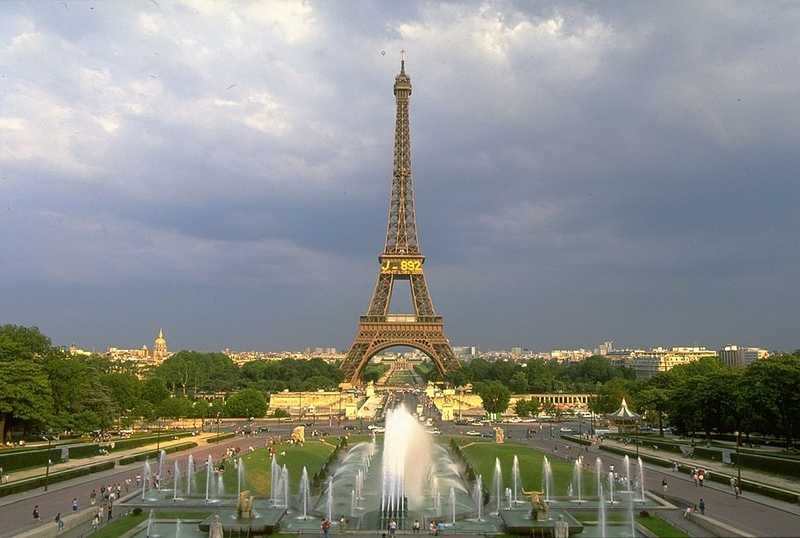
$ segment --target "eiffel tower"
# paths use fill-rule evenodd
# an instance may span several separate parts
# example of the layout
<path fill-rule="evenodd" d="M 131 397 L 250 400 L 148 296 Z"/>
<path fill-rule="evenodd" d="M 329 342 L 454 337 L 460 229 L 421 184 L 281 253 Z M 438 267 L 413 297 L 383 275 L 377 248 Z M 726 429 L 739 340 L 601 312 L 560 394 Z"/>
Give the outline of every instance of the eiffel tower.
<path fill-rule="evenodd" d="M 410 78 L 405 72 L 405 60 L 402 52 L 400 73 L 395 77 L 396 115 L 392 181 L 387 232 L 384 251 L 378 258 L 380 266 L 377 280 L 367 315 L 360 317 L 358 334 L 341 366 L 346 380 L 357 386 L 363 369 L 372 357 L 383 350 L 395 346 L 406 346 L 415 348 L 428 355 L 442 375 L 461 366 L 443 332 L 443 318 L 435 313 L 427 286 L 423 269 L 425 258 L 419 250 L 415 217 L 412 176 L 409 111 L 409 100 L 412 89 Z M 410 286 L 414 314 L 389 314 L 393 288 L 397 281 L 407 281 Z"/>

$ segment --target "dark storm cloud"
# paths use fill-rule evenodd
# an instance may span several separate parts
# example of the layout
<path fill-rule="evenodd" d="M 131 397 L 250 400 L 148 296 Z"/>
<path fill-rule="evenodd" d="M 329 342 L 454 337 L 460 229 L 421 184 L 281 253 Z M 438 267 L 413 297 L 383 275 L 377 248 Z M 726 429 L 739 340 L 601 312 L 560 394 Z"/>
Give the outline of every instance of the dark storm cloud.
<path fill-rule="evenodd" d="M 304 3 L 275 1 L 261 4 L 212 2 L 100 4 L 90 11 L 85 3 L 6 2 L 0 38 L 0 128 L 2 248 L 9 260 L 0 271 L 10 290 L 0 309 L 5 322 L 39 326 L 58 343 L 88 347 L 139 346 L 164 326 L 172 347 L 286 349 L 348 345 L 369 302 L 386 228 L 394 125 L 392 83 L 404 48 L 413 86 L 411 113 L 417 219 L 432 297 L 452 344 L 496 348 L 592 347 L 607 339 L 623 346 L 739 344 L 793 350 L 800 250 L 796 224 L 800 71 L 799 9 L 792 4 L 685 4 L 637 3 L 421 2 Z"/>

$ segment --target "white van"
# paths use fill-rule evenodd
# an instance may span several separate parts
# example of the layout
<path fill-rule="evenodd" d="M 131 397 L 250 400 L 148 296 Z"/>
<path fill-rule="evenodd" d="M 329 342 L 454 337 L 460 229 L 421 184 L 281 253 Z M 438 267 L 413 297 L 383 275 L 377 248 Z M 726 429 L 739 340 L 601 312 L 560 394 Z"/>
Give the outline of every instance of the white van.
<path fill-rule="evenodd" d="M 602 437 L 608 434 L 610 434 L 610 430 L 608 429 L 602 429 L 598 428 L 594 430 L 594 435 L 598 437 Z"/>

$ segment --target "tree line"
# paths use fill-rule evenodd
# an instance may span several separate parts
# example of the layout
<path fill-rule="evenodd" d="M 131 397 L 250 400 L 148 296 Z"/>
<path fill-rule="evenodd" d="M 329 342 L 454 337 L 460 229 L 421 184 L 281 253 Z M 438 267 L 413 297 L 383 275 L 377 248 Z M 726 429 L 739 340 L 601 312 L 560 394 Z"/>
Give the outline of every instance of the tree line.
<path fill-rule="evenodd" d="M 75 356 L 54 345 L 37 327 L 0 326 L 0 432 L 5 443 L 13 430 L 31 432 L 81 432 L 127 426 L 135 419 L 155 420 L 167 418 L 265 417 L 270 394 L 285 391 L 337 390 L 343 379 L 339 366 L 317 358 L 307 359 L 255 360 L 239 366 L 225 354 L 181 351 L 154 367 L 138 372 L 133 366 L 97 355 Z M 606 357 L 596 356 L 570 363 L 532 359 L 524 362 L 490 361 L 476 358 L 442 378 L 430 361 L 415 367 L 424 380 L 440 382 L 454 388 L 470 386 L 481 396 L 488 413 L 506 412 L 512 394 L 591 393 L 590 410 L 601 416 L 616 410 L 624 396 L 630 408 L 661 429 L 668 423 L 684 434 L 740 433 L 745 439 L 755 433 L 783 438 L 789 446 L 798 436 L 800 404 L 800 350 L 759 360 L 745 369 L 731 369 L 712 357 L 670 369 L 647 380 L 636 380 L 633 369 L 612 364 Z M 542 413 L 557 417 L 561 409 L 524 398 L 518 401 L 514 411 L 521 416 Z M 368 365 L 363 380 L 376 380 L 387 370 L 385 365 Z"/>

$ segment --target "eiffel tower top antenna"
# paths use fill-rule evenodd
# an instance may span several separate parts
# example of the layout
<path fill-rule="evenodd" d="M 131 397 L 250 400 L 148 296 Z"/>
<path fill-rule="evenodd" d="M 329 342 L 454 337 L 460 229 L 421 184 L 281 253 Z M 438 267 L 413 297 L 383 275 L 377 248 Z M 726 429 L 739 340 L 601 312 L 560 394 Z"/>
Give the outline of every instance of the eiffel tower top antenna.
<path fill-rule="evenodd" d="M 387 233 L 384 254 L 418 254 L 419 250 L 414 205 L 409 106 L 409 102 L 412 91 L 411 79 L 405 72 L 405 51 L 401 51 L 401 72 L 395 77 L 394 92 L 396 99 L 396 114 L 392 182 Z"/>

